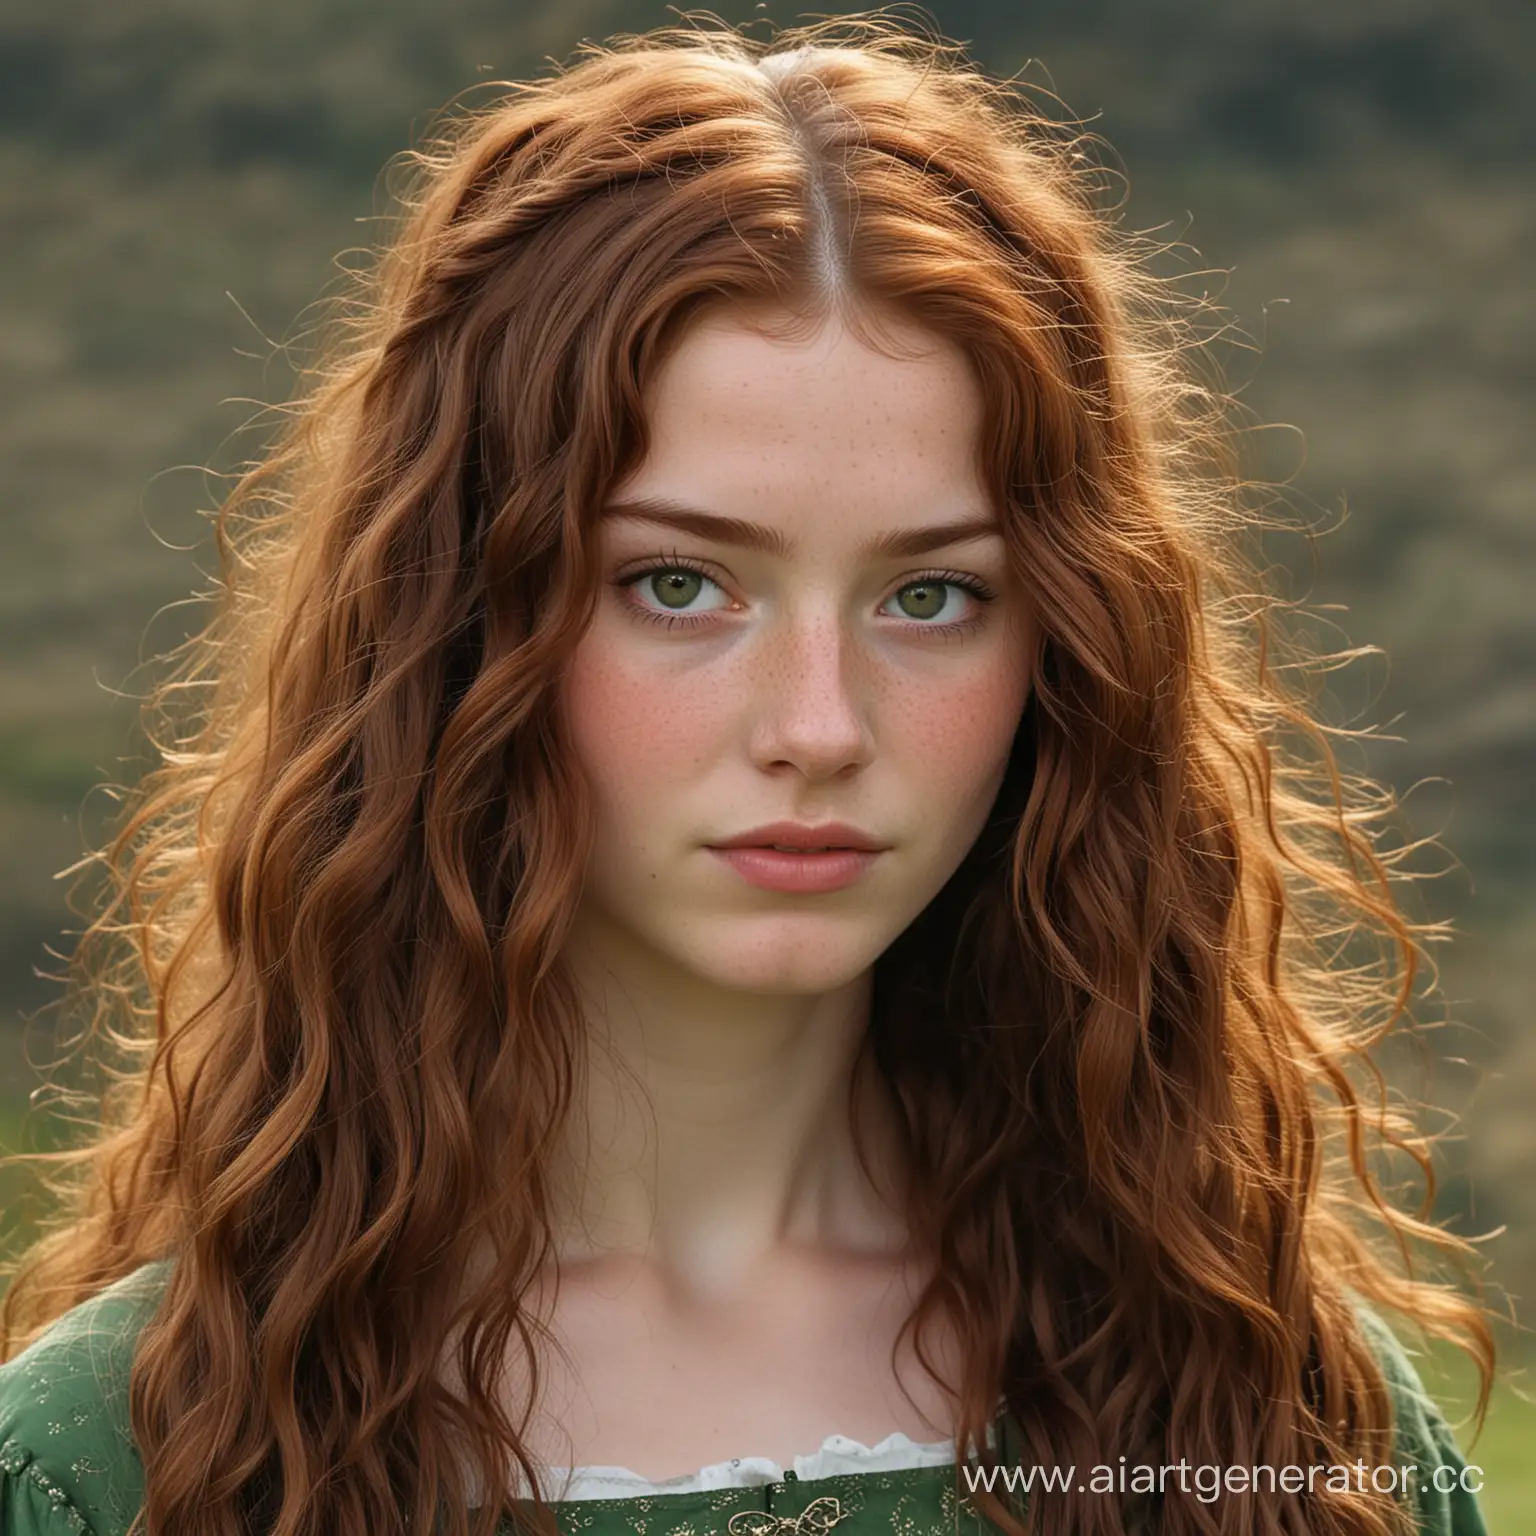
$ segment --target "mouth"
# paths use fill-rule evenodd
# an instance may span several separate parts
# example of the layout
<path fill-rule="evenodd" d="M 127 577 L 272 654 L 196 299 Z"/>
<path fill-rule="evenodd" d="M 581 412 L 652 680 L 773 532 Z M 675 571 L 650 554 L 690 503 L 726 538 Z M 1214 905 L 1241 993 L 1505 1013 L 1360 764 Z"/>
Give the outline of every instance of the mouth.
<path fill-rule="evenodd" d="M 885 851 L 844 845 L 813 845 L 739 843 L 729 846 L 711 846 L 710 852 L 748 883 L 768 891 L 806 895 L 840 890 L 862 879 Z"/>
<path fill-rule="evenodd" d="M 846 843 L 829 843 L 823 848 L 801 848 L 793 843 L 737 843 L 738 848 L 769 848 L 778 854 L 842 854 L 842 852 L 854 852 L 854 848 Z"/>
<path fill-rule="evenodd" d="M 859 828 L 842 823 L 826 823 L 819 826 L 780 822 L 761 826 L 708 845 L 716 851 L 755 849 L 776 853 L 809 856 L 854 853 L 875 853 L 886 851 L 888 845 Z"/>

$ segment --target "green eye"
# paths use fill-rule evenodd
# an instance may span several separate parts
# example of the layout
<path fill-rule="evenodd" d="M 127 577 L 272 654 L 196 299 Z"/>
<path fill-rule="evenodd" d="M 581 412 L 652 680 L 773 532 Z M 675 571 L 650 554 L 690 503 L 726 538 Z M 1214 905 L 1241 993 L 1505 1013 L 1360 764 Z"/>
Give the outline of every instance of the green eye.
<path fill-rule="evenodd" d="M 895 595 L 909 618 L 930 619 L 936 617 L 944 608 L 948 583 L 939 581 L 922 581 L 905 586 Z M 915 594 L 910 600 L 907 594 Z"/>
<path fill-rule="evenodd" d="M 683 568 L 652 573 L 648 578 L 652 584 L 652 592 L 665 607 L 684 608 L 698 596 L 703 579 L 700 574 Z"/>

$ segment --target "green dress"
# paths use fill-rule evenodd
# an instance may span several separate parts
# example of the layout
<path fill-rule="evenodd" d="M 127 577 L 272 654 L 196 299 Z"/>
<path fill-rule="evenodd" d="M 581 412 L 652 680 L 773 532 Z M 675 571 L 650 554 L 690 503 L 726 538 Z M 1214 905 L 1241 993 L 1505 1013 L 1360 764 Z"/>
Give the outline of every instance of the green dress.
<path fill-rule="evenodd" d="M 144 1477 L 128 1426 L 127 1387 L 135 1340 L 169 1274 L 169 1260 L 146 1265 L 59 1318 L 34 1344 L 0 1369 L 0 1536 L 123 1536 L 141 1504 Z M 990 1529 L 956 1491 L 953 1463 L 800 1479 L 792 1469 L 769 1484 L 607 1498 L 569 1498 L 554 1504 L 561 1530 L 574 1536 L 792 1536 L 869 1536 L 890 1531 L 906 1536 L 982 1536 Z M 1409 1488 L 1422 1536 L 1488 1536 L 1464 1471 L 1465 1464 L 1444 1417 L 1425 1395 L 1410 1360 L 1380 1318 L 1363 1309 L 1361 1316 L 1386 1371 L 1398 1418 L 1397 1464 L 1415 1463 L 1419 1474 Z M 1011 1462 L 1007 1419 L 999 1420 L 1003 1465 Z"/>

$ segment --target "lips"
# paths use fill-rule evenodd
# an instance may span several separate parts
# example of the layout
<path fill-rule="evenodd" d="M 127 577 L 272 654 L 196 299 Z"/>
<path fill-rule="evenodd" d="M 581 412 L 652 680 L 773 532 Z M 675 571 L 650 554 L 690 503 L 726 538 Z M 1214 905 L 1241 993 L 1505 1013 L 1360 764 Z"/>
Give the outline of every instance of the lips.
<path fill-rule="evenodd" d="M 889 846 L 858 828 L 844 823 L 802 824 L 776 821 L 709 844 L 716 849 L 760 848 L 791 853 L 819 853 L 845 851 L 879 852 Z"/>
<path fill-rule="evenodd" d="M 708 850 L 718 860 L 728 865 L 747 883 L 764 890 L 789 895 L 811 895 L 835 892 L 860 881 L 884 853 L 881 849 L 832 848 L 819 852 L 775 847 L 749 843 L 731 847 L 712 847 Z"/>

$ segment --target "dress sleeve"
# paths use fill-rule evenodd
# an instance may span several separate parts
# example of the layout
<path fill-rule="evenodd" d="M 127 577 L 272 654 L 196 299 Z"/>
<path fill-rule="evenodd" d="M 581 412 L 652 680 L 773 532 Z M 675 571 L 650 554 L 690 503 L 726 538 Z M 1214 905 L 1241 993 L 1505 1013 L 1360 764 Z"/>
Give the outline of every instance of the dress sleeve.
<path fill-rule="evenodd" d="M 11 1444 L 5 1451 L 0 1451 L 0 1536 L 68 1536 L 97 1535 L 62 1488 L 52 1480 L 30 1454 Z"/>
<path fill-rule="evenodd" d="M 1393 1399 L 1396 1418 L 1397 1465 L 1415 1468 L 1407 1487 L 1418 1518 L 1420 1536 L 1489 1536 L 1475 1494 L 1482 1486 L 1482 1468 L 1466 1462 L 1447 1419 L 1428 1393 L 1402 1344 L 1378 1315 L 1363 1305 L 1356 1308 L 1360 1322 L 1380 1361 Z"/>
<path fill-rule="evenodd" d="M 36 1341 L 0 1369 L 0 1536 L 124 1536 L 142 1504 L 143 1472 L 129 1428 L 128 1385 L 138 1333 L 154 1305 L 157 1282 L 163 1282 L 164 1266 L 145 1266 L 57 1319 Z"/>

